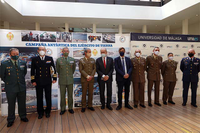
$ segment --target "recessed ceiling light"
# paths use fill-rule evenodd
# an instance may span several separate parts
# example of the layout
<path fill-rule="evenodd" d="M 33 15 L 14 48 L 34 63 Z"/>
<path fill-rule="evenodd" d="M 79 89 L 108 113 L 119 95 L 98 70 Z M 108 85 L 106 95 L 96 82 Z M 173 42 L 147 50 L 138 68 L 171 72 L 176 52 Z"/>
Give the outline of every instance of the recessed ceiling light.
<path fill-rule="evenodd" d="M 53 25 L 53 22 L 52 23 Z"/>
<path fill-rule="evenodd" d="M 108 23 L 107 25 L 109 25 Z"/>
<path fill-rule="evenodd" d="M 158 26 L 156 25 L 155 25 L 156 27 Z"/>
<path fill-rule="evenodd" d="M 25 22 L 22 21 L 21 23 L 23 24 Z"/>
<path fill-rule="evenodd" d="M 133 24 L 132 25 L 133 27 Z"/>
<path fill-rule="evenodd" d="M 198 15 L 200 14 L 196 14 L 196 17 L 200 16 Z"/>
<path fill-rule="evenodd" d="M 3 3 L 5 3 L 5 1 L 3 0 L 0 1 Z"/>
<path fill-rule="evenodd" d="M 81 26 L 81 23 L 80 24 Z"/>
<path fill-rule="evenodd" d="M 175 26 L 177 24 L 175 21 Z"/>

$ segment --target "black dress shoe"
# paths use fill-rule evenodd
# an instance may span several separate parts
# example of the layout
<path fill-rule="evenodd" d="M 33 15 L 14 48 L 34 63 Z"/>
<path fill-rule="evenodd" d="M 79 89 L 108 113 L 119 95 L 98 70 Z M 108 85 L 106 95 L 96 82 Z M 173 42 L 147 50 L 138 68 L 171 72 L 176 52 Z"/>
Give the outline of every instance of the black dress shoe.
<path fill-rule="evenodd" d="M 50 113 L 46 113 L 46 118 L 49 118 L 50 117 Z"/>
<path fill-rule="evenodd" d="M 89 110 L 94 111 L 96 110 L 92 107 L 88 107 Z"/>
<path fill-rule="evenodd" d="M 67 111 L 65 110 L 63 111 L 62 112 L 61 110 L 60 115 L 62 115 Z"/>
<path fill-rule="evenodd" d="M 44 116 L 42 114 L 39 114 L 38 119 L 40 119 Z"/>
<path fill-rule="evenodd" d="M 159 103 L 153 103 L 159 106 L 161 106 L 161 104 Z"/>
<path fill-rule="evenodd" d="M 153 105 L 150 103 L 148 103 L 148 106 L 152 107 Z"/>
<path fill-rule="evenodd" d="M 105 106 L 101 106 L 101 109 L 105 109 Z"/>
<path fill-rule="evenodd" d="M 162 103 L 165 105 L 167 105 L 167 102 L 165 101 Z"/>
<path fill-rule="evenodd" d="M 146 106 L 141 104 L 140 105 L 141 107 L 146 108 Z"/>
<path fill-rule="evenodd" d="M 11 127 L 12 126 L 14 122 L 8 122 L 7 127 Z"/>
<path fill-rule="evenodd" d="M 168 101 L 168 103 L 174 104 L 176 103 L 172 101 Z"/>
<path fill-rule="evenodd" d="M 129 104 L 127 105 L 124 106 L 129 109 L 133 109 Z"/>
<path fill-rule="evenodd" d="M 139 105 L 134 105 L 134 108 L 137 108 L 138 106 Z"/>
<path fill-rule="evenodd" d="M 26 122 L 30 121 L 26 118 L 21 118 L 21 121 Z"/>
<path fill-rule="evenodd" d="M 109 105 L 105 107 L 109 109 L 109 110 L 113 110 L 113 108 Z"/>
<path fill-rule="evenodd" d="M 74 113 L 73 109 L 69 109 L 69 111 L 68 109 L 69 113 L 74 114 Z"/>
<path fill-rule="evenodd" d="M 120 110 L 122 107 L 123 106 L 117 106 L 116 110 Z"/>
<path fill-rule="evenodd" d="M 85 108 L 82 108 L 81 111 L 82 113 L 85 112 Z"/>
<path fill-rule="evenodd" d="M 195 104 L 190 104 L 194 107 L 199 107 Z"/>
<path fill-rule="evenodd" d="M 186 103 L 182 103 L 182 106 L 186 106 Z"/>

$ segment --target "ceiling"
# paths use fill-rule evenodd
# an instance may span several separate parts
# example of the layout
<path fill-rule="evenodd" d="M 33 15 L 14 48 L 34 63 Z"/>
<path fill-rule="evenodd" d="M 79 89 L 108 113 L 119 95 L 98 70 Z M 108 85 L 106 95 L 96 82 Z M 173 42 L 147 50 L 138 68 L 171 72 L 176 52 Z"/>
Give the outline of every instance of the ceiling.
<path fill-rule="evenodd" d="M 170 25 L 171 30 L 173 30 L 178 29 L 182 27 L 182 20 L 187 19 L 185 18 L 189 19 L 189 25 L 195 24 L 196 23 L 200 23 L 200 4 L 195 5 L 178 13 L 163 20 L 156 20 L 152 21 L 148 20 L 144 20 L 118 19 L 113 19 L 81 18 L 71 18 L 49 17 L 33 17 L 23 16 L 6 3 L 1 3 L 0 1 L 0 16 L 1 28 L 3 28 L 3 21 L 8 21 L 10 24 L 10 29 L 21 29 L 34 30 L 35 28 L 35 22 L 39 22 L 42 30 L 64 31 L 64 23 L 69 23 L 70 28 L 91 28 L 92 30 L 92 24 L 96 24 L 97 26 L 97 32 L 99 28 L 100 29 L 105 29 L 116 32 L 118 31 L 118 25 L 121 24 L 123 25 L 123 31 L 128 33 L 129 32 L 141 32 L 142 26 L 147 24 L 148 28 L 148 32 L 153 33 L 164 33 L 165 27 L 165 26 Z"/>

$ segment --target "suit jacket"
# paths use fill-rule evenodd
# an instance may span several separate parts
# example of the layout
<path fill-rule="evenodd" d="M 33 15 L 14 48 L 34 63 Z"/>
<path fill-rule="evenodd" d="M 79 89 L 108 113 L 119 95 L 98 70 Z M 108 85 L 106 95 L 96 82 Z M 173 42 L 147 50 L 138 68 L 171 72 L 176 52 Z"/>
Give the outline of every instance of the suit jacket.
<path fill-rule="evenodd" d="M 114 61 L 116 73 L 116 81 L 120 81 L 118 82 L 123 81 L 124 81 L 124 77 L 125 73 L 123 70 L 122 62 L 121 61 L 120 57 L 117 57 L 117 59 L 116 57 Z M 130 58 L 126 57 L 125 58 L 126 64 L 127 74 L 129 74 L 129 76 L 128 80 L 131 80 L 132 68 L 132 64 Z"/>
<path fill-rule="evenodd" d="M 47 85 L 52 83 L 52 79 L 54 80 L 58 80 L 57 79 L 56 69 L 54 63 L 53 58 L 49 56 L 45 56 L 45 58 L 43 62 L 40 58 L 40 56 L 36 56 L 38 57 L 34 57 L 32 58 L 31 67 L 31 83 L 36 82 L 37 85 Z M 54 69 L 54 73 L 52 69 L 52 67 Z M 53 77 L 52 75 L 53 73 Z"/>
<path fill-rule="evenodd" d="M 176 82 L 177 79 L 176 76 L 177 63 L 178 64 L 176 61 L 172 60 L 172 61 L 167 60 L 163 62 L 162 69 L 161 70 L 163 78 L 164 81 L 175 82 Z"/>
<path fill-rule="evenodd" d="M 97 59 L 96 62 L 96 70 L 98 74 L 98 81 L 101 81 L 102 79 L 102 75 L 108 75 L 109 77 L 108 81 L 112 81 L 112 76 L 114 68 L 113 67 L 113 59 L 109 57 L 107 57 L 106 63 L 106 67 L 105 69 L 103 61 L 102 57 L 101 57 Z"/>
<path fill-rule="evenodd" d="M 73 76 L 76 66 L 74 58 L 70 57 L 69 56 L 67 60 L 65 57 L 61 57 L 57 59 L 56 64 L 56 69 L 58 73 L 59 77 L 59 84 L 62 85 L 67 85 L 72 84 L 74 83 L 74 79 Z"/>
<path fill-rule="evenodd" d="M 189 57 L 185 57 L 187 58 L 183 58 L 181 61 L 180 68 L 183 73 L 182 81 L 187 82 L 198 82 L 199 80 L 198 74 L 200 70 L 200 59 L 195 57 L 194 56 L 192 63 Z"/>
<path fill-rule="evenodd" d="M 162 67 L 162 58 L 161 56 L 157 56 L 157 59 L 155 59 L 153 55 L 151 55 L 146 58 L 147 70 L 147 79 L 151 80 L 158 81 L 161 79 L 161 74 L 160 70 Z"/>
<path fill-rule="evenodd" d="M 145 82 L 145 76 L 146 66 L 146 62 L 145 58 L 141 57 L 140 58 L 139 60 L 137 57 L 135 57 L 131 59 L 132 65 L 133 65 L 132 76 L 132 82 Z"/>
<path fill-rule="evenodd" d="M 1 78 L 5 83 L 5 91 L 8 92 L 16 92 L 25 91 L 26 89 L 25 76 L 27 72 L 27 69 L 26 62 L 20 59 L 18 59 L 18 64 L 17 68 L 16 68 L 11 60 L 12 59 L 8 59 L 8 60 L 2 62 L 1 65 Z"/>
<path fill-rule="evenodd" d="M 91 58 L 90 58 L 86 60 L 85 56 L 83 59 L 82 57 L 79 61 L 79 70 L 81 74 L 81 82 L 87 82 L 87 77 L 88 75 L 93 76 L 95 75 L 96 70 L 96 66 L 95 59 Z M 88 82 L 94 82 L 94 78 L 90 81 Z"/>

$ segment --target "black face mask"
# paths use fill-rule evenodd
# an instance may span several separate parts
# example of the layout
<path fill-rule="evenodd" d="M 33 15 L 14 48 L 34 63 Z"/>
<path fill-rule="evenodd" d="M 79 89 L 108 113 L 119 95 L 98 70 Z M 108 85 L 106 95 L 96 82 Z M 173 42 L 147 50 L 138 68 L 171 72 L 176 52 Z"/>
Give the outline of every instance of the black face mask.
<path fill-rule="evenodd" d="M 195 55 L 192 53 L 188 53 L 189 58 L 190 57 L 193 57 Z"/>
<path fill-rule="evenodd" d="M 124 56 L 124 52 L 120 52 L 120 56 Z"/>

